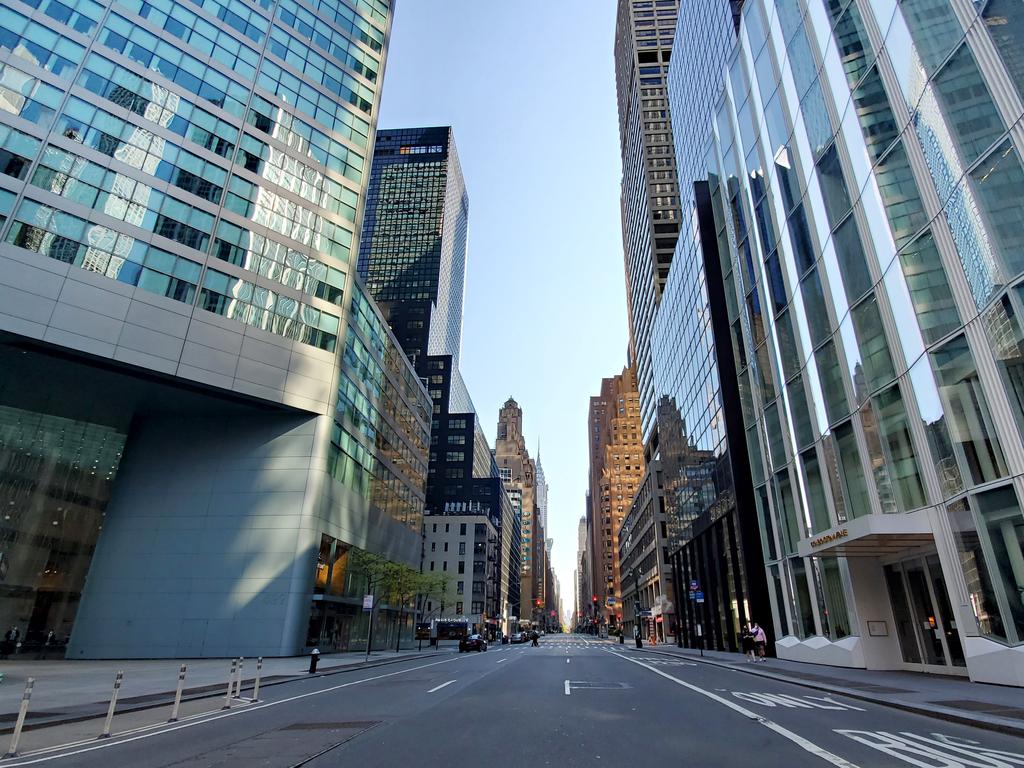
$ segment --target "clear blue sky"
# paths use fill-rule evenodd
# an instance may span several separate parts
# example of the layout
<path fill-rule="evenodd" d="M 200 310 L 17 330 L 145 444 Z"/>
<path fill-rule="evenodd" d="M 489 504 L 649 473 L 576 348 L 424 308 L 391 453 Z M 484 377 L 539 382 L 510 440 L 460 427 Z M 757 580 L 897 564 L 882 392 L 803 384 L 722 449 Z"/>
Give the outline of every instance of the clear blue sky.
<path fill-rule="evenodd" d="M 566 610 L 572 610 L 578 520 L 584 512 L 588 465 L 586 436 L 588 397 L 598 391 L 601 378 L 619 372 L 626 361 L 627 335 L 619 202 L 620 169 L 613 58 L 615 4 L 610 0 L 522 0 L 513 4 L 475 0 L 398 0 L 384 83 L 380 127 L 452 125 L 470 198 L 469 255 L 461 369 L 492 445 L 499 406 L 511 395 L 523 406 L 526 437 L 533 455 L 538 439 L 549 486 L 549 536 L 555 537 L 554 560 Z"/>

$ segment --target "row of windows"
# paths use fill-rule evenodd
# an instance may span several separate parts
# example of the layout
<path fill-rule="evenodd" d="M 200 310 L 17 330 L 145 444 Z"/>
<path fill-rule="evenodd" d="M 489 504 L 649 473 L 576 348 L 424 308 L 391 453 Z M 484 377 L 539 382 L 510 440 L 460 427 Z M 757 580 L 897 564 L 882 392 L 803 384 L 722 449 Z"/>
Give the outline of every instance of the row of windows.
<path fill-rule="evenodd" d="M 22 201 L 7 237 L 7 242 L 48 257 L 190 305 L 194 300 L 202 265 L 146 244 L 131 237 L 41 204 L 27 198 Z"/>
<path fill-rule="evenodd" d="M 293 299 L 273 292 L 266 288 L 215 270 L 208 268 L 204 274 L 199 302 L 200 308 L 266 331 L 331 352 L 335 351 L 339 326 L 339 318 Z"/>
<path fill-rule="evenodd" d="M 9 8 L 5 8 L 5 12 L 0 22 L 0 48 L 10 52 L 15 56 L 51 72 L 60 77 L 65 77 L 74 72 L 84 53 L 85 47 L 65 37 Z M 86 35 L 95 25 L 95 20 L 84 16 L 74 27 Z"/>
<path fill-rule="evenodd" d="M 219 223 L 211 254 L 220 259 L 232 263 L 290 287 L 313 295 L 337 305 L 341 305 L 346 276 L 343 271 L 318 260 L 258 233 L 235 225 L 222 219 Z"/>
<path fill-rule="evenodd" d="M 9 64 L 0 64 L 0 109 L 46 128 L 52 120 L 63 95 L 60 90 L 40 80 Z"/>
<path fill-rule="evenodd" d="M 279 20 L 292 27 L 292 34 L 298 33 L 332 55 L 343 64 L 372 82 L 376 82 L 379 63 L 377 58 L 363 50 L 345 36 L 338 33 L 329 26 L 322 23 L 314 14 L 293 0 L 280 0 L 277 12 Z"/>
<path fill-rule="evenodd" d="M 336 95 L 366 113 L 371 112 L 374 95 L 373 89 L 363 85 L 339 66 L 320 54 L 304 43 L 290 32 L 276 26 L 272 29 L 268 50 L 303 74 L 308 78 L 323 85 L 329 93 Z"/>
<path fill-rule="evenodd" d="M 291 154 L 268 145 L 245 133 L 242 137 L 237 162 L 248 170 L 275 184 L 328 211 L 339 214 L 349 221 L 354 221 L 358 197 L 357 193 L 309 166 L 296 160 Z"/>

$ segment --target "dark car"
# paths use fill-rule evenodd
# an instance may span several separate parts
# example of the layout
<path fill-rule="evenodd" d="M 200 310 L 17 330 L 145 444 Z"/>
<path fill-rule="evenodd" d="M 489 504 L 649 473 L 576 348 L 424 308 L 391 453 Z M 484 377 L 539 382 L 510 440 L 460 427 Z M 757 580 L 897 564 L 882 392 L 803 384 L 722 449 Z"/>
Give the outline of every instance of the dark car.
<path fill-rule="evenodd" d="M 487 642 L 480 634 L 475 634 L 459 640 L 459 652 L 472 651 L 482 652 L 487 650 Z"/>

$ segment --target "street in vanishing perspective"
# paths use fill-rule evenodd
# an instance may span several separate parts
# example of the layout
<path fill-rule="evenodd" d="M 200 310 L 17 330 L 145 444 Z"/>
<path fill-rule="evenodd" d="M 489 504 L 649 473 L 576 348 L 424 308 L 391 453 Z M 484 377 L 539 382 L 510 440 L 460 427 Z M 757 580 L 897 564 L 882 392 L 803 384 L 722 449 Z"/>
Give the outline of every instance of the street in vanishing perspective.
<path fill-rule="evenodd" d="M 754 676 L 743 669 L 675 659 L 676 650 L 659 657 L 672 665 L 654 663 L 651 656 L 610 642 L 570 635 L 545 636 L 539 647 L 504 645 L 490 653 L 466 655 L 451 649 L 430 656 L 272 685 L 258 702 L 240 700 L 229 710 L 220 709 L 220 697 L 177 722 L 141 726 L 130 714 L 116 720 L 110 740 L 76 739 L 81 724 L 58 725 L 25 732 L 25 752 L 1 765 L 120 766 L 141 767 L 256 765 L 279 768 L 349 765 L 403 766 L 411 755 L 432 766 L 459 763 L 467 752 L 486 752 L 510 728 L 533 733 L 510 760 L 513 765 L 557 764 L 561 765 L 628 764 L 636 743 L 643 743 L 645 764 L 683 759 L 691 765 L 726 765 L 737 752 L 757 754 L 759 764 L 774 767 L 800 765 L 873 766 L 1024 766 L 1024 741 L 1019 737 L 969 724 L 945 721 L 861 699 L 815 692 L 794 681 Z M 502 715 L 466 721 L 467 713 L 484 713 L 492 708 Z M 607 738 L 627 730 L 631 740 Z M 573 673 L 566 680 L 566 658 Z"/>
<path fill-rule="evenodd" d="M 656 767 L 1024 768 L 1024 0 L 0 0 L 0 768 Z"/>

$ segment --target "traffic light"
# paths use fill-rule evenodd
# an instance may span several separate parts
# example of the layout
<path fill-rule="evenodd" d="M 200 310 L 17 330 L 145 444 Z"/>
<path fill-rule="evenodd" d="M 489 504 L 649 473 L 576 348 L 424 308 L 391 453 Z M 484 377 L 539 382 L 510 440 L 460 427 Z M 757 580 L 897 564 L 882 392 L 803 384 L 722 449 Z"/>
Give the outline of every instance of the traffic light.
<path fill-rule="evenodd" d="M 542 604 L 542 600 L 538 599 L 535 602 L 536 606 L 540 607 Z"/>
<path fill-rule="evenodd" d="M 596 603 L 598 602 L 598 598 L 597 595 L 593 595 L 592 598 L 592 602 Z"/>

